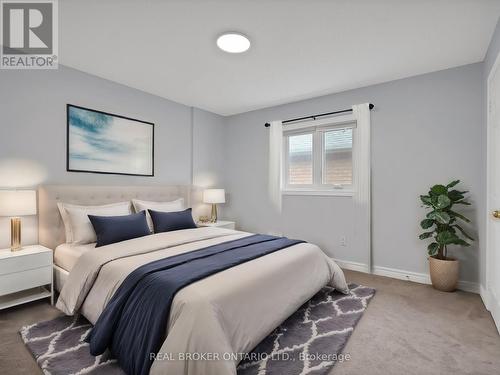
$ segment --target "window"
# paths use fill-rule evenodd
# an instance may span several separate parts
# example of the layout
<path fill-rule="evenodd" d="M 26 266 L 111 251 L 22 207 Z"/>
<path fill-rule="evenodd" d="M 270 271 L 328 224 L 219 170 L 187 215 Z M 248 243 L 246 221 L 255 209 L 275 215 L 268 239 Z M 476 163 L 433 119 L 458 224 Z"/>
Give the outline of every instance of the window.
<path fill-rule="evenodd" d="M 322 153 L 323 157 L 323 173 L 322 180 L 323 184 L 331 185 L 350 186 L 352 185 L 353 178 L 352 159 L 352 128 L 347 129 L 334 130 L 324 132 Z"/>
<path fill-rule="evenodd" d="M 288 167 L 289 185 L 311 185 L 313 182 L 313 133 L 308 134 L 290 135 L 288 141 Z"/>
<path fill-rule="evenodd" d="M 353 186 L 353 164 L 352 160 L 353 140 L 353 130 L 355 123 L 344 124 L 335 126 L 309 127 L 284 132 L 284 146 L 283 179 L 284 192 L 289 194 L 309 192 L 339 194 L 352 192 Z"/>

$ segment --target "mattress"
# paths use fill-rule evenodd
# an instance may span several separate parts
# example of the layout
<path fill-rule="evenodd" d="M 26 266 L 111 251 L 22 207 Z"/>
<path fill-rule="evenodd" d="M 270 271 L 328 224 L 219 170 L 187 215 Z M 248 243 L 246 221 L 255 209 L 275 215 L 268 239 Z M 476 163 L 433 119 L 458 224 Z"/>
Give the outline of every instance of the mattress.
<path fill-rule="evenodd" d="M 73 267 L 82 254 L 83 254 L 89 250 L 94 249 L 96 244 L 94 243 L 82 245 L 76 245 L 65 243 L 56 247 L 54 254 L 54 263 L 61 268 L 69 272 Z"/>

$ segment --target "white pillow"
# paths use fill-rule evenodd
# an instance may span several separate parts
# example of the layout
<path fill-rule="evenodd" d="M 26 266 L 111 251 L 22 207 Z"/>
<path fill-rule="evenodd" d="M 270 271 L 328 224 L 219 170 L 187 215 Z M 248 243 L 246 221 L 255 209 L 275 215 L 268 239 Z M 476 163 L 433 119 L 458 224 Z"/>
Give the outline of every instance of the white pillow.
<path fill-rule="evenodd" d="M 58 208 L 64 225 L 65 231 L 66 244 L 67 243 L 71 243 L 72 241 L 72 236 L 71 225 L 70 220 L 65 207 L 74 206 L 76 205 L 74 205 L 58 202 L 57 205 Z"/>
<path fill-rule="evenodd" d="M 173 201 L 165 202 L 141 201 L 143 200 L 132 199 L 132 203 L 134 207 L 136 213 L 146 210 L 147 223 L 151 232 L 155 231 L 154 230 L 153 223 L 149 214 L 148 209 L 156 211 L 165 212 L 175 212 L 184 210 L 184 201 L 183 197 Z"/>
<path fill-rule="evenodd" d="M 86 244 L 96 242 L 96 237 L 95 232 L 89 219 L 88 220 L 88 215 L 108 216 L 119 216 L 131 214 L 131 207 L 130 202 L 122 202 L 113 204 L 94 206 L 85 206 L 62 203 L 58 203 L 58 207 L 60 211 L 63 222 L 65 226 L 66 238 L 66 242 L 76 244 Z"/>

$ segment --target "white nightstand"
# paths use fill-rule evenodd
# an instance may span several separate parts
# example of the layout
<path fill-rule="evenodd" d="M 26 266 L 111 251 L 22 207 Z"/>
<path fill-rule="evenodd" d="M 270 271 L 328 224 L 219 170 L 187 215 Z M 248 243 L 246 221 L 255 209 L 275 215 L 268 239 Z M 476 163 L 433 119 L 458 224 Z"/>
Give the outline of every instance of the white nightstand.
<path fill-rule="evenodd" d="M 218 221 L 214 223 L 209 223 L 211 222 L 203 223 L 199 222 L 196 224 L 200 227 L 217 227 L 231 229 L 235 230 L 235 222 L 231 221 L 226 221 L 218 220 Z"/>
<path fill-rule="evenodd" d="M 9 307 L 44 298 L 50 298 L 53 305 L 53 254 L 52 250 L 39 245 L 25 246 L 21 250 L 13 252 L 8 249 L 0 249 L 0 310 Z"/>

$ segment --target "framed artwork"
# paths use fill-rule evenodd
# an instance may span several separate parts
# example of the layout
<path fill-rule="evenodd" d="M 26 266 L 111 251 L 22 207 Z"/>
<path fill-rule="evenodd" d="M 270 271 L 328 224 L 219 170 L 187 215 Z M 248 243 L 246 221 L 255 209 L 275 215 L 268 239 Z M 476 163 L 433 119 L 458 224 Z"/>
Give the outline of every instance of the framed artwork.
<path fill-rule="evenodd" d="M 67 109 L 67 172 L 83 172 L 140 176 L 154 176 L 154 123 L 143 121 L 122 116 L 68 104 Z"/>

